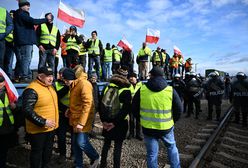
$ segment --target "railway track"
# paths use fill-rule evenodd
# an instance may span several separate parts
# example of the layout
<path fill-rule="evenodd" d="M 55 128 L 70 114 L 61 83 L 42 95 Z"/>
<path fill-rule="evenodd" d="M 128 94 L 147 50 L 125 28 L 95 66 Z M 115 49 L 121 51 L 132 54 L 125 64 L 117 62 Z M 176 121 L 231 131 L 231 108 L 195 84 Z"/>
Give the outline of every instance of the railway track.
<path fill-rule="evenodd" d="M 237 124 L 232 123 L 232 107 L 230 107 L 225 114 L 223 118 L 220 122 L 214 122 L 207 124 L 204 128 L 200 130 L 196 137 L 192 138 L 192 143 L 187 145 L 188 153 L 186 154 L 180 154 L 182 162 L 182 167 L 197 168 L 242 168 L 248 167 L 248 132 L 247 128 L 244 128 Z"/>

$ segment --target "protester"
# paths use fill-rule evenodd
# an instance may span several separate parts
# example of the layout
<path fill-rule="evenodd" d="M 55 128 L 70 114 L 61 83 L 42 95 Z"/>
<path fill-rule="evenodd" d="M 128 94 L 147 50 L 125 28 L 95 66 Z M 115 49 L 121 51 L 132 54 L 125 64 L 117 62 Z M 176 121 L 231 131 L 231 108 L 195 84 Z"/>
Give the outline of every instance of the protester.
<path fill-rule="evenodd" d="M 34 25 L 40 25 L 40 24 L 49 22 L 52 18 L 52 14 L 48 14 L 46 18 L 42 19 L 35 19 L 31 17 L 30 16 L 29 12 L 30 8 L 30 3 L 26 0 L 19 0 L 19 8 L 14 14 L 14 41 L 16 52 L 16 63 L 18 66 L 16 70 L 15 68 L 15 75 L 16 82 L 30 82 L 31 76 L 31 72 L 30 67 L 32 56 L 33 48 L 33 44 L 37 44 L 37 41 L 34 28 Z"/>
<path fill-rule="evenodd" d="M 1 73 L 0 76 L 0 109 L 1 107 L 0 114 L 0 166 L 1 168 L 5 168 L 6 166 L 7 155 L 8 153 L 9 148 L 17 144 L 17 135 L 15 130 L 15 126 L 14 111 L 16 108 L 16 103 L 11 103 L 9 100 L 8 93 L 5 85 L 6 83 L 5 79 Z"/>
<path fill-rule="evenodd" d="M 102 60 L 103 64 L 102 68 L 102 72 L 103 80 L 106 81 L 111 77 L 112 73 L 112 59 L 113 51 L 110 46 L 110 43 L 108 43 L 107 42 L 106 47 L 103 51 Z"/>
<path fill-rule="evenodd" d="M 53 79 L 53 72 L 51 68 L 45 67 L 41 67 L 38 71 L 38 75 L 37 79 L 30 83 L 28 87 L 24 90 L 23 95 L 23 102 L 22 104 L 26 119 L 26 131 L 28 134 L 28 138 L 31 146 L 30 159 L 30 167 L 35 168 L 48 167 L 52 154 L 54 139 L 55 131 L 58 127 L 59 116 L 57 95 L 55 90 L 52 85 Z"/>
<path fill-rule="evenodd" d="M 70 100 L 69 111 L 67 115 L 69 118 L 69 123 L 73 128 L 73 142 L 72 142 L 74 149 L 74 153 L 75 161 L 74 159 L 75 167 L 82 168 L 83 166 L 83 160 L 82 158 L 83 152 L 90 158 L 91 162 L 91 168 L 95 167 L 99 164 L 100 158 L 99 154 L 97 152 L 91 144 L 89 140 L 89 134 L 92 129 L 92 124 L 94 117 L 94 108 L 93 93 L 93 89 L 91 83 L 87 79 L 87 74 L 83 71 L 83 67 L 78 65 L 79 68 L 75 69 L 75 73 L 72 69 L 65 69 L 63 72 L 63 77 L 66 85 L 70 86 Z"/>
<path fill-rule="evenodd" d="M 111 141 L 114 141 L 114 150 L 113 157 L 114 163 L 113 168 L 120 168 L 121 155 L 123 142 L 126 137 L 127 132 L 128 128 L 128 123 L 127 116 L 130 110 L 131 102 L 131 93 L 129 89 L 130 84 L 127 78 L 128 73 L 127 70 L 118 69 L 116 74 L 113 75 L 110 80 L 110 84 L 103 90 L 103 95 L 101 103 L 100 117 L 103 124 L 103 130 L 102 134 L 104 137 L 104 143 L 102 149 L 101 158 L 101 162 L 100 167 L 103 168 L 107 167 L 107 159 L 109 150 L 111 145 Z M 105 100 L 111 99 L 111 97 L 106 97 L 113 94 L 108 94 L 108 91 L 113 92 L 110 90 L 115 90 L 118 92 L 118 96 L 115 97 L 116 103 L 111 104 L 111 106 L 118 106 L 114 114 L 112 111 L 108 111 L 108 107 L 105 106 Z"/>
<path fill-rule="evenodd" d="M 183 110 L 183 108 L 179 97 L 175 90 L 170 86 L 168 86 L 165 78 L 164 77 L 164 71 L 159 67 L 155 67 L 149 72 L 150 78 L 147 83 L 141 86 L 141 87 L 136 93 L 132 101 L 132 109 L 135 115 L 140 121 L 142 128 L 144 136 L 145 145 L 147 150 L 147 167 L 152 168 L 158 167 L 159 140 L 161 140 L 167 148 L 167 152 L 169 161 L 171 167 L 179 168 L 180 166 L 179 155 L 174 136 L 174 124 L 179 118 Z"/>

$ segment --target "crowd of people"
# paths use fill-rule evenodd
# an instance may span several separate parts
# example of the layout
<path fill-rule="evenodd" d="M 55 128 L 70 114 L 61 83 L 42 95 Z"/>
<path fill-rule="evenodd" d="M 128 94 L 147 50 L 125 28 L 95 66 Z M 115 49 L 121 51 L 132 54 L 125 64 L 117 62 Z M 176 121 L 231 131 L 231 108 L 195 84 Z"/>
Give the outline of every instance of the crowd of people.
<path fill-rule="evenodd" d="M 30 3 L 25 0 L 19 0 L 19 10 L 9 12 L 5 8 L 0 8 L 0 66 L 6 73 L 12 81 L 30 83 L 24 91 L 20 99 L 21 105 L 16 102 L 9 102 L 8 93 L 6 89 L 4 76 L 0 73 L 0 103 L 1 107 L 0 114 L 0 168 L 5 167 L 8 149 L 15 144 L 16 134 L 16 113 L 23 113 L 25 117 L 25 128 L 28 140 L 31 146 L 30 161 L 30 168 L 44 168 L 48 167 L 52 152 L 55 134 L 57 136 L 60 158 L 58 162 L 66 159 L 66 134 L 68 130 L 71 134 L 71 154 L 74 160 L 75 167 L 79 168 L 83 167 L 83 153 L 89 157 L 91 167 L 107 167 L 107 159 L 112 140 L 114 141 L 113 162 L 116 168 L 120 168 L 123 140 L 134 138 L 144 140 L 147 151 L 147 164 L 149 168 L 157 167 L 158 163 L 159 139 L 167 146 L 168 156 L 171 167 L 180 167 L 179 155 L 174 136 L 174 125 L 179 119 L 182 112 L 189 118 L 193 113 L 196 120 L 201 110 L 201 99 L 204 94 L 208 102 L 208 115 L 207 120 L 212 120 L 213 107 L 215 107 L 217 121 L 221 120 L 221 107 L 223 96 L 229 97 L 234 106 L 235 114 L 235 123 L 240 122 L 239 113 L 241 109 L 243 115 L 242 125 L 247 126 L 247 116 L 248 80 L 245 73 L 240 71 L 232 81 L 226 77 L 226 82 L 221 78 L 217 71 L 210 73 L 206 80 L 192 71 L 192 59 L 188 58 L 184 63 L 183 56 L 177 52 L 170 58 L 165 49 L 158 48 L 153 52 L 144 42 L 136 58 L 139 71 L 137 75 L 134 70 L 134 53 L 130 50 L 124 49 L 120 50 L 114 45 L 107 43 L 105 49 L 97 35 L 97 31 L 91 31 L 91 38 L 86 39 L 84 35 L 78 35 L 76 26 L 71 26 L 62 36 L 53 22 L 54 17 L 51 12 L 46 14 L 44 19 L 34 19 L 29 16 Z M 105 139 L 100 155 L 88 139 L 94 125 L 95 116 L 98 111 L 103 127 L 102 135 Z M 38 77 L 32 81 L 30 66 L 34 43 L 39 49 Z M 100 95 L 97 85 L 98 81 L 109 81 Z M 61 55 L 63 62 L 63 66 L 57 74 L 59 48 L 61 48 Z M 14 52 L 16 56 L 16 64 L 13 75 L 12 68 Z M 151 62 L 153 67 L 149 72 L 148 63 Z M 166 79 L 173 79 L 170 86 Z M 88 70 L 86 73 L 86 65 L 88 61 Z"/>

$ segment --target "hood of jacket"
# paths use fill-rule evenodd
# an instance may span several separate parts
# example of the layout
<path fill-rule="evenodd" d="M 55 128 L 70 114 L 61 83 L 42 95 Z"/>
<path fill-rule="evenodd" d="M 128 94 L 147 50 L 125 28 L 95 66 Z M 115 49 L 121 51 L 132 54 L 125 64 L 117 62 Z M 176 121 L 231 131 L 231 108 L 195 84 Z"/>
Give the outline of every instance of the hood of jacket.
<path fill-rule="evenodd" d="M 121 88 L 127 88 L 131 86 L 131 85 L 127 78 L 123 77 L 122 75 L 114 74 L 110 80 L 110 83 L 114 83 L 115 84 Z"/>
<path fill-rule="evenodd" d="M 148 82 L 144 85 L 148 86 L 146 87 L 152 91 L 157 92 L 158 92 L 162 90 L 167 87 L 168 84 L 167 83 L 166 79 L 164 77 L 160 76 L 156 77 L 154 77 L 148 80 Z"/>

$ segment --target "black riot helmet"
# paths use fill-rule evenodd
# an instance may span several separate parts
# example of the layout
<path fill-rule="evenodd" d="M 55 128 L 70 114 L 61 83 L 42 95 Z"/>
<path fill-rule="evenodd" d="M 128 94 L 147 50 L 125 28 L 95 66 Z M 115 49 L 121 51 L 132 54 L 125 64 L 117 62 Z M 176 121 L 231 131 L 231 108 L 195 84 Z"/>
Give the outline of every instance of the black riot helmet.
<path fill-rule="evenodd" d="M 245 77 L 247 77 L 245 73 L 241 72 L 239 72 L 236 74 L 236 78 L 239 80 L 243 80 L 247 78 Z"/>

